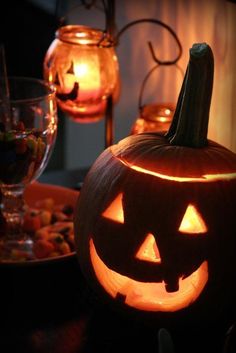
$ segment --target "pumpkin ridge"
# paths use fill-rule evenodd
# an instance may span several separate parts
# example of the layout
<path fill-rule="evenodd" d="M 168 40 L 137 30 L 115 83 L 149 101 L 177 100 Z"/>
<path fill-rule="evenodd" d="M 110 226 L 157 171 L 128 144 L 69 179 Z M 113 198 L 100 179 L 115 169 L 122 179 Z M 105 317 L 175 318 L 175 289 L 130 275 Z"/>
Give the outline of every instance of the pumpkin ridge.
<path fill-rule="evenodd" d="M 147 133 L 139 134 L 139 144 L 136 143 L 137 139 L 132 139 L 126 138 L 113 146 L 110 150 L 114 157 L 121 161 L 125 166 L 138 166 L 151 172 L 152 173 L 158 173 L 175 177 L 192 178 L 200 178 L 206 175 L 228 174 L 229 178 L 234 178 L 236 171 L 236 156 L 233 152 L 222 146 L 208 139 L 208 145 L 201 148 L 197 148 L 166 144 L 167 139 L 163 134 Z M 130 143 L 127 149 L 127 141 Z"/>

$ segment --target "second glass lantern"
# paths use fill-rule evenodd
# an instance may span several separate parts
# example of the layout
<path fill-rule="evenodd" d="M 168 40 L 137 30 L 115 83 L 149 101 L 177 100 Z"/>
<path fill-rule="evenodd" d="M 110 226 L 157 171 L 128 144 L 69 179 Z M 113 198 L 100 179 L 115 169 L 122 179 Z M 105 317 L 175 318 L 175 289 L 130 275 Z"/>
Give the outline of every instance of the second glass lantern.
<path fill-rule="evenodd" d="M 163 79 L 167 78 L 171 79 L 170 83 L 173 81 L 173 73 L 170 72 L 171 65 L 177 72 L 181 73 L 183 79 L 183 73 L 181 68 L 176 64 L 176 60 L 172 61 L 164 62 L 160 62 L 151 69 L 146 76 L 142 84 L 139 99 L 139 113 L 134 123 L 131 128 L 130 134 L 136 134 L 144 132 L 155 132 L 168 131 L 173 119 L 176 107 L 176 103 L 172 102 L 177 100 L 173 98 L 173 91 L 171 102 L 166 100 L 166 96 L 162 93 L 162 98 L 157 99 L 156 103 L 142 105 L 142 98 L 147 82 L 150 78 L 153 73 L 159 68 L 164 68 L 168 69 L 168 75 L 164 76 L 164 73 L 161 78 L 162 85 L 163 87 Z M 168 90 L 168 94 L 170 95 L 170 90 Z M 171 87 L 171 84 L 168 86 Z"/>
<path fill-rule="evenodd" d="M 44 78 L 51 83 L 55 85 L 58 105 L 70 118 L 76 122 L 88 123 L 100 120 L 104 117 L 106 109 L 108 97 L 112 97 L 114 103 L 119 97 L 119 69 L 118 60 L 111 40 L 103 31 L 84 26 L 74 25 L 68 25 L 62 27 L 57 30 L 55 39 L 50 46 L 46 54 L 44 62 Z"/>
<path fill-rule="evenodd" d="M 161 104 L 152 104 L 146 105 L 140 109 L 140 113 L 136 120 L 131 129 L 131 134 L 135 134 L 144 132 L 148 132 L 167 131 L 171 123 L 174 114 L 175 108 L 174 104 L 170 103 L 163 103 Z"/>

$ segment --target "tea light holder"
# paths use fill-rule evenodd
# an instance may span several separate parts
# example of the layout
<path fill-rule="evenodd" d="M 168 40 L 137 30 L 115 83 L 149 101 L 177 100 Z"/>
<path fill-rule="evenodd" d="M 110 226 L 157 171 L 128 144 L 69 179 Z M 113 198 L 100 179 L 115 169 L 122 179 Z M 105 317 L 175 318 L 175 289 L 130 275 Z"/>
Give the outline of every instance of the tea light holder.
<path fill-rule="evenodd" d="M 62 27 L 57 30 L 55 39 L 50 46 L 46 54 L 44 62 L 44 76 L 46 80 L 55 85 L 57 92 L 57 99 L 59 107 L 75 122 L 86 123 L 99 121 L 104 117 L 107 104 L 107 99 L 111 96 L 115 102 L 118 97 L 119 67 L 117 58 L 111 38 L 99 30 L 84 26 L 74 25 L 68 25 Z"/>
<path fill-rule="evenodd" d="M 139 98 L 139 114 L 131 128 L 131 134 L 135 134 L 145 132 L 149 132 L 168 131 L 174 115 L 175 109 L 175 103 L 171 103 L 167 101 L 149 104 L 143 104 L 143 99 L 144 91 L 146 87 L 147 83 L 154 72 L 155 71 L 160 68 L 165 68 L 170 66 L 174 66 L 181 74 L 183 80 L 184 76 L 184 73 L 180 66 L 177 63 L 180 57 L 182 49 L 174 32 L 169 28 L 168 29 L 176 41 L 179 46 L 180 51 L 178 56 L 172 60 L 167 61 L 163 61 L 157 58 L 155 54 L 151 43 L 149 41 L 149 46 L 151 53 L 152 57 L 156 64 L 148 73 L 144 79 L 141 88 Z"/>
<path fill-rule="evenodd" d="M 171 123 L 174 114 L 175 108 L 174 104 L 169 103 L 161 104 L 152 104 L 146 105 L 140 109 L 140 112 L 131 129 L 131 134 L 135 134 L 145 132 L 167 131 Z"/>

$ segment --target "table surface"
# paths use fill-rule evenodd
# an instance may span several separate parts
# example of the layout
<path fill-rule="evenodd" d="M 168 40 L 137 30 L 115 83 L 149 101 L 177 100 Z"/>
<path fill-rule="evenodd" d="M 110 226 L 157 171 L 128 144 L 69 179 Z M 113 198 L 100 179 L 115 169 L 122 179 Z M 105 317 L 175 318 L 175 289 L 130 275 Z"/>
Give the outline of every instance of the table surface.
<path fill-rule="evenodd" d="M 236 353 L 236 342 L 235 326 L 222 328 L 218 327 L 207 327 L 202 325 L 192 328 L 178 326 L 174 330 L 167 328 L 171 336 L 174 350 L 160 342 L 166 342 L 165 335 L 158 339 L 158 333 L 163 332 L 161 323 L 151 324 L 117 311 L 95 295 L 89 287 L 80 271 L 78 260 L 76 255 L 67 260 L 48 266 L 44 266 L 20 268 L 0 268 L 1 288 L 0 295 L 2 306 L 0 313 L 1 321 L 0 326 L 0 353 L 114 353 L 118 352 L 177 353 Z M 65 172 L 61 171 L 51 172 L 41 175 L 40 182 L 75 188 L 79 186 L 86 174 L 86 170 Z"/>

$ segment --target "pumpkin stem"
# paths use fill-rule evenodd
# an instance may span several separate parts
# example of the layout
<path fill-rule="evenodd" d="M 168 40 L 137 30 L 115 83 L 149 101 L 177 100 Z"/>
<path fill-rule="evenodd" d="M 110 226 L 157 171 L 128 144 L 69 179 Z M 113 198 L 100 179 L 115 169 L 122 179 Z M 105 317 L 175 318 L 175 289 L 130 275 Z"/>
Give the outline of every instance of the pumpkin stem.
<path fill-rule="evenodd" d="M 214 60 L 211 48 L 205 43 L 198 43 L 193 45 L 190 51 L 190 58 L 181 89 L 172 123 L 166 135 L 171 145 L 187 146 L 199 148 L 207 145 L 207 138 L 209 115 L 213 85 L 214 67 Z"/>

